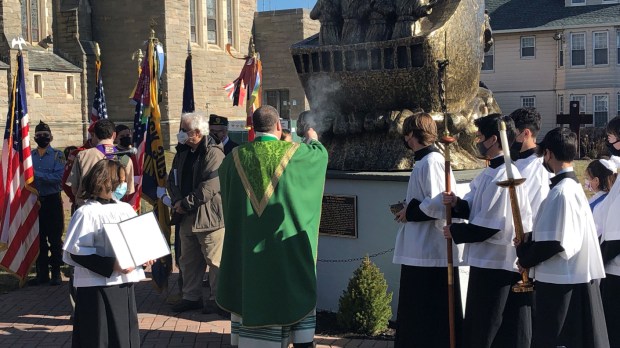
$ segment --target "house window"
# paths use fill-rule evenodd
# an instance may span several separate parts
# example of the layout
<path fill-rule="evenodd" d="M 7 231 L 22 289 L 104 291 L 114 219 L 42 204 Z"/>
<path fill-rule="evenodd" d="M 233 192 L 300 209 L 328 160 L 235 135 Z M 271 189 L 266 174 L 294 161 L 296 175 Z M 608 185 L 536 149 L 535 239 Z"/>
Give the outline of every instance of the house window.
<path fill-rule="evenodd" d="M 558 43 L 558 67 L 563 67 L 564 65 L 564 51 L 563 47 L 564 47 L 562 40 L 559 40 Z"/>
<path fill-rule="evenodd" d="M 594 123 L 595 127 L 603 127 L 607 124 L 608 120 L 608 108 L 609 100 L 608 95 L 593 95 L 594 105 Z"/>
<path fill-rule="evenodd" d="M 557 112 L 559 114 L 563 114 L 564 112 L 564 96 L 562 95 L 558 95 L 558 99 Z"/>
<path fill-rule="evenodd" d="M 206 0 L 207 16 L 207 22 L 208 44 L 217 44 L 218 40 L 217 39 L 218 32 L 217 27 L 218 22 L 217 19 L 217 0 Z"/>
<path fill-rule="evenodd" d="M 617 51 L 617 64 L 620 64 L 620 30 L 616 32 L 617 44 L 616 43 Z"/>
<path fill-rule="evenodd" d="M 585 33 L 571 33 L 571 66 L 585 66 Z"/>
<path fill-rule="evenodd" d="M 490 71 L 494 70 L 494 46 L 492 46 L 488 52 L 485 52 L 484 56 L 484 60 L 482 66 L 482 70 L 485 71 Z"/>
<path fill-rule="evenodd" d="M 227 0 L 227 43 L 233 46 L 234 46 L 234 13 L 233 0 Z"/>
<path fill-rule="evenodd" d="M 43 84 L 42 79 L 42 75 L 37 74 L 35 75 L 34 76 L 34 91 L 35 97 L 41 98 L 43 93 L 42 94 Z"/>
<path fill-rule="evenodd" d="M 66 92 L 67 98 L 74 98 L 74 77 L 72 76 L 67 76 L 66 79 Z"/>
<path fill-rule="evenodd" d="M 608 65 L 608 32 L 594 32 L 593 35 L 594 62 L 594 65 Z"/>
<path fill-rule="evenodd" d="M 620 93 L 618 93 L 617 96 L 617 116 L 620 116 Z"/>
<path fill-rule="evenodd" d="M 40 11 L 39 0 L 21 0 L 21 15 L 22 31 L 22 35 L 24 39 L 30 42 L 39 42 L 41 39 L 41 20 Z"/>
<path fill-rule="evenodd" d="M 282 90 L 269 90 L 265 91 L 263 103 L 272 106 L 277 109 L 279 113 L 281 118 L 286 119 L 290 119 L 290 112 L 289 91 L 287 88 Z"/>
<path fill-rule="evenodd" d="M 580 108 L 579 112 L 581 113 L 585 113 L 586 111 L 586 95 L 572 95 L 571 97 L 571 101 L 579 101 Z"/>
<path fill-rule="evenodd" d="M 574 6 L 581 6 L 586 5 L 586 0 L 571 0 L 571 5 Z"/>
<path fill-rule="evenodd" d="M 196 7 L 196 1 L 194 0 L 190 0 L 190 41 L 196 43 L 198 40 L 197 28 L 198 28 L 197 16 Z"/>
<path fill-rule="evenodd" d="M 527 108 L 532 108 L 536 107 L 536 97 L 534 96 L 523 96 L 525 97 L 521 97 L 521 103 L 522 107 Z"/>
<path fill-rule="evenodd" d="M 521 58 L 534 58 L 535 56 L 535 37 L 531 36 L 532 37 L 521 37 Z"/>

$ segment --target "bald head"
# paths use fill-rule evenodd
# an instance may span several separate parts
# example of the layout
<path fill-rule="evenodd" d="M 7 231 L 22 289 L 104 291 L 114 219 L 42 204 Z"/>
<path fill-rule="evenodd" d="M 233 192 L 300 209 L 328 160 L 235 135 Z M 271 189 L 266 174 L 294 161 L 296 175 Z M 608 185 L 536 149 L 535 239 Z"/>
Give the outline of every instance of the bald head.
<path fill-rule="evenodd" d="M 253 116 L 253 126 L 255 131 L 260 132 L 264 132 L 273 133 L 276 129 L 279 124 L 280 124 L 278 111 L 273 107 L 269 105 L 259 107 L 254 113 Z"/>

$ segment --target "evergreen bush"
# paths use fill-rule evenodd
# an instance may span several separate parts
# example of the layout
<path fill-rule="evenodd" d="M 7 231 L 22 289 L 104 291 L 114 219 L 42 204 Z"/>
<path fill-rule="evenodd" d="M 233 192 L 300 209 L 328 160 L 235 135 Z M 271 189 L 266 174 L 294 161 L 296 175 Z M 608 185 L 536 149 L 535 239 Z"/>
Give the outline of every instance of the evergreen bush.
<path fill-rule="evenodd" d="M 392 293 L 387 293 L 387 283 L 379 268 L 366 256 L 359 268 L 355 270 L 353 276 L 350 280 L 347 288 L 339 299 L 338 322 L 343 329 L 356 333 L 373 336 L 380 334 L 386 331 L 388 327 L 388 321 L 392 315 L 391 305 Z"/>

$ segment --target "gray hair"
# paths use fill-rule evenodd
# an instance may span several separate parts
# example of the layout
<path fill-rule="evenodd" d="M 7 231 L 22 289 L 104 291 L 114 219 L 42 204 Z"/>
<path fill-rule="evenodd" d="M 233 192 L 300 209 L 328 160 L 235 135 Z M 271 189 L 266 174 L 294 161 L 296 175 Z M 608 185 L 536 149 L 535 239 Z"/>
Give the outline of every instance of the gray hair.
<path fill-rule="evenodd" d="M 200 113 L 196 112 L 192 112 L 190 113 L 185 113 L 181 115 L 181 122 L 186 121 L 190 126 L 192 130 L 196 129 L 200 130 L 201 134 L 205 136 L 209 135 L 209 127 L 208 120 L 206 116 Z"/>

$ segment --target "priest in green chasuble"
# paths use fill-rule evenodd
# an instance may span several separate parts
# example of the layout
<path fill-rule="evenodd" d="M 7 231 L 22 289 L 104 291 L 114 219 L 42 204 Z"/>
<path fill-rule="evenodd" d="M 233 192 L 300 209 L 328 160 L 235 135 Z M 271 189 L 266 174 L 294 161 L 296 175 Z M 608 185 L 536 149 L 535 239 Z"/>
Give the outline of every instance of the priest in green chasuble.
<path fill-rule="evenodd" d="M 315 327 L 316 287 L 316 260 L 321 206 L 328 156 L 315 131 L 310 128 L 306 134 L 307 143 L 292 143 L 280 140 L 282 130 L 277 110 L 270 106 L 264 106 L 257 109 L 253 116 L 253 126 L 257 136 L 253 142 L 236 147 L 225 159 L 219 169 L 226 232 L 223 249 L 217 298 L 218 305 L 231 313 L 231 344 L 241 347 L 287 347 L 291 341 L 295 348 L 312 347 Z"/>

